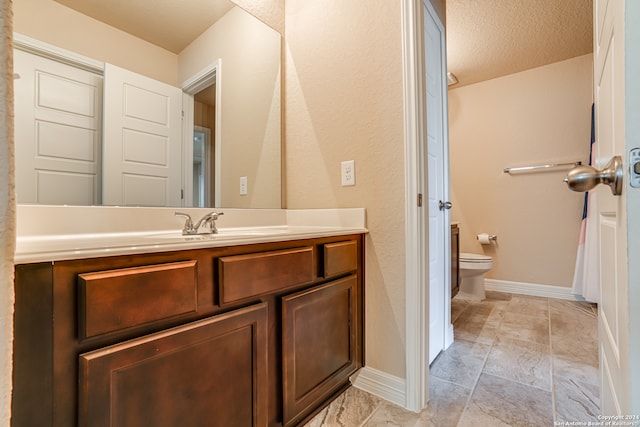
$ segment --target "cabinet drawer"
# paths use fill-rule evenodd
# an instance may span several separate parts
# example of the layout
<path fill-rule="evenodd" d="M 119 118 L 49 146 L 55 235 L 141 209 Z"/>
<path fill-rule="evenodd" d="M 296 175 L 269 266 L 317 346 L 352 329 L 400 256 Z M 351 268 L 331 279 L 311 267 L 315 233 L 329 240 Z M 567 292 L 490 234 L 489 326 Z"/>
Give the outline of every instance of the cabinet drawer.
<path fill-rule="evenodd" d="M 147 323 L 197 311 L 197 261 L 187 261 L 79 274 L 78 279 L 79 301 L 78 329 L 80 340 L 111 332 L 119 331 Z"/>
<path fill-rule="evenodd" d="M 223 257 L 219 258 L 219 285 L 220 305 L 228 304 L 282 290 L 294 286 L 311 282 L 314 278 L 314 263 L 313 248 L 310 246 L 299 248 L 250 254 Z"/>
<path fill-rule="evenodd" d="M 357 243 L 356 241 L 346 241 L 342 242 L 324 244 L 324 277 L 330 277 L 354 271 L 357 269 L 358 256 Z"/>

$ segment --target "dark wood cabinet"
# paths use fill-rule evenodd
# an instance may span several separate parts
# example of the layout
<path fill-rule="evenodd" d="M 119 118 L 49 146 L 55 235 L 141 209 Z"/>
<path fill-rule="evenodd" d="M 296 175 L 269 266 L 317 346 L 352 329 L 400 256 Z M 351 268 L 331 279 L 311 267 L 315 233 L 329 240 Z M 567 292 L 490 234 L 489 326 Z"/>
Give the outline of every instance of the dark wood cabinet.
<path fill-rule="evenodd" d="M 284 297 L 282 304 L 283 328 L 283 386 L 284 422 L 285 426 L 292 425 L 299 421 L 301 416 L 320 404 L 324 399 L 337 391 L 359 367 L 357 352 L 357 322 L 353 321 L 358 316 L 357 293 L 357 279 L 352 275 L 342 279 Z"/>
<path fill-rule="evenodd" d="M 11 427 L 138 426 L 292 426 L 315 414 L 329 399 L 349 385 L 349 378 L 363 363 L 363 235 L 352 235 L 157 253 L 17 265 L 14 348 L 14 383 Z"/>
<path fill-rule="evenodd" d="M 267 426 L 267 305 L 263 303 L 222 315 L 216 316 L 91 352 L 80 354 L 79 359 L 79 425 L 97 427 L 123 426 L 136 427 L 147 425 L 157 427 L 196 426 Z"/>
<path fill-rule="evenodd" d="M 459 228 L 457 224 L 452 224 L 451 227 L 451 298 L 455 297 L 459 291 L 460 280 L 459 253 Z"/>

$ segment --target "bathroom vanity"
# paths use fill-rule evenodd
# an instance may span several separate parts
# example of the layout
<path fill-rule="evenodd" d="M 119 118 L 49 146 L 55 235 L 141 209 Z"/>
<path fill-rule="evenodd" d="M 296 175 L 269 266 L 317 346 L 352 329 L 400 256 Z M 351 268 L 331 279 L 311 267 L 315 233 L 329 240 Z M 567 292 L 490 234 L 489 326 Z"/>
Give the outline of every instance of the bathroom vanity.
<path fill-rule="evenodd" d="M 363 364 L 364 227 L 308 227 L 288 226 L 247 229 L 218 236 L 183 236 L 170 233 L 112 237 L 126 243 L 69 249 L 33 254 L 34 242 L 25 242 L 17 256 L 12 426 L 17 427 L 42 426 L 291 426 L 306 420 L 350 384 L 349 379 Z M 155 243 L 132 244 L 133 240 L 144 243 L 145 236 Z"/>

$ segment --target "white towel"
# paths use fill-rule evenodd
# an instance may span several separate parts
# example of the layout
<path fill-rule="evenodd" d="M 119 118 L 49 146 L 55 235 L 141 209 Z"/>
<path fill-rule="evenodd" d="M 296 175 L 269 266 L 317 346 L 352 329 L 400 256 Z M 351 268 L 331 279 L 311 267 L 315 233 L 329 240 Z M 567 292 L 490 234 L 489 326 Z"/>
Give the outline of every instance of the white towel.
<path fill-rule="evenodd" d="M 13 33 L 11 0 L 0 0 L 0 32 L 4 41 L 0 44 L 0 112 L 0 266 L 0 425 L 9 425 L 11 412 L 12 362 L 14 286 L 13 275 L 14 270 L 13 263 L 15 247 L 16 227 L 15 219 L 16 207 L 14 177 L 14 136 L 13 91 L 13 56 L 12 43 Z"/>

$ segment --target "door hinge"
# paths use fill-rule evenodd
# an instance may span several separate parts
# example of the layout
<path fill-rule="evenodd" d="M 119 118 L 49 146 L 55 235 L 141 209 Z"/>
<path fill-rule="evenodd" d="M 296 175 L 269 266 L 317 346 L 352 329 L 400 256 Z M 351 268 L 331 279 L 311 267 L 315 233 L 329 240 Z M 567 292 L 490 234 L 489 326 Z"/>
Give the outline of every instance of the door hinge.
<path fill-rule="evenodd" d="M 418 207 L 422 207 L 422 201 L 423 197 L 422 193 L 418 193 L 417 202 Z"/>
<path fill-rule="evenodd" d="M 185 199 L 184 198 L 184 191 L 185 190 L 181 189 L 181 200 Z"/>

